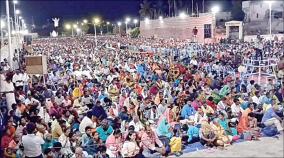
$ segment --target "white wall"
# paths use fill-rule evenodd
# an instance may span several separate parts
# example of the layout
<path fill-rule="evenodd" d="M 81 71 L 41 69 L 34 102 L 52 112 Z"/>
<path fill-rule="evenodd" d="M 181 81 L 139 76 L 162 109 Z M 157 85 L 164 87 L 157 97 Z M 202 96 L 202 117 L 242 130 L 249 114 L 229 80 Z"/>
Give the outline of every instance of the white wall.
<path fill-rule="evenodd" d="M 262 35 L 260 36 L 266 40 L 274 39 L 275 36 L 279 37 L 278 38 L 278 40 L 284 40 L 284 34 L 273 34 L 272 36 L 268 35 Z M 244 36 L 244 41 L 248 42 L 253 41 L 255 41 L 257 37 L 257 35 L 251 35 L 247 36 Z"/>

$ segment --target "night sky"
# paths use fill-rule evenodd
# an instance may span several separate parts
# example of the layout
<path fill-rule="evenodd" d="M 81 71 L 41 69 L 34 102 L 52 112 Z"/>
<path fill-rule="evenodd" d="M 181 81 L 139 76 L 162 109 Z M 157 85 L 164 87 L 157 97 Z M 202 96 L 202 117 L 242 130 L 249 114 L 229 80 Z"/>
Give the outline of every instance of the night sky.
<path fill-rule="evenodd" d="M 97 15 L 102 17 L 103 19 L 116 22 L 117 21 L 123 19 L 127 16 L 140 18 L 138 12 L 140 7 L 139 4 L 144 0 L 48 0 L 44 1 L 40 0 L 18 0 L 19 3 L 16 8 L 19 8 L 28 25 L 32 23 L 32 17 L 36 25 L 42 25 L 47 23 L 48 19 L 51 20 L 52 17 L 58 17 L 63 21 L 69 21 L 74 19 L 79 20 L 85 18 L 89 18 L 93 17 Z M 205 8 L 209 8 L 213 4 L 220 4 L 224 10 L 229 10 L 231 6 L 231 0 L 205 0 Z M 2 16 L 5 12 L 5 0 L 0 0 L 1 10 Z M 11 16 L 13 10 L 12 3 L 11 4 L 10 10 Z M 200 3 L 200 10 L 201 6 L 202 0 L 193 0 Z M 159 0 L 161 1 L 165 1 L 165 5 L 168 0 Z M 150 1 L 159 1 L 157 0 L 147 0 Z"/>

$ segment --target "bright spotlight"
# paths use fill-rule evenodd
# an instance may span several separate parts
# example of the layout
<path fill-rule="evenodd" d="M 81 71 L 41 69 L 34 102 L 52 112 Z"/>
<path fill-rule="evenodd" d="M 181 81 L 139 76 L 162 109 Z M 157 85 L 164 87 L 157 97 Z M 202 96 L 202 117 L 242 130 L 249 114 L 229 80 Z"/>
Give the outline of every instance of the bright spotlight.
<path fill-rule="evenodd" d="M 65 27 L 67 30 L 71 29 L 71 25 L 70 24 L 66 24 Z"/>
<path fill-rule="evenodd" d="M 149 23 L 150 22 L 149 18 L 146 17 L 145 19 L 145 23 Z"/>
<path fill-rule="evenodd" d="M 220 7 L 218 6 L 213 6 L 211 9 L 212 13 L 215 14 L 220 11 Z"/>
<path fill-rule="evenodd" d="M 139 22 L 137 21 L 139 20 L 135 19 L 133 20 L 134 24 L 137 24 Z"/>
<path fill-rule="evenodd" d="M 14 4 L 18 4 L 18 1 L 16 0 L 13 1 Z"/>
<path fill-rule="evenodd" d="M 76 28 L 78 27 L 77 24 L 73 24 L 73 28 L 77 29 Z"/>
<path fill-rule="evenodd" d="M 16 9 L 18 10 L 15 10 L 15 14 L 18 14 L 16 15 L 20 14 L 20 10 Z"/>
<path fill-rule="evenodd" d="M 128 16 L 125 20 L 126 23 L 130 22 L 131 20 Z"/>
<path fill-rule="evenodd" d="M 6 25 L 4 20 L 1 20 L 0 23 L 0 27 L 2 28 L 6 27 L 4 26 Z"/>
<path fill-rule="evenodd" d="M 79 32 L 82 30 L 79 28 L 77 28 L 76 31 Z"/>
<path fill-rule="evenodd" d="M 85 23 L 88 23 L 88 21 L 89 20 L 85 19 L 84 18 L 83 23 L 87 24 Z"/>
<path fill-rule="evenodd" d="M 273 1 L 263 1 L 266 3 L 270 5 L 275 2 Z"/>
<path fill-rule="evenodd" d="M 187 16 L 185 12 L 181 12 L 179 15 L 180 18 L 185 18 Z"/>
<path fill-rule="evenodd" d="M 99 24 L 100 23 L 100 19 L 99 18 L 95 18 L 94 21 L 95 24 Z"/>
<path fill-rule="evenodd" d="M 159 16 L 159 20 L 163 20 L 163 17 L 161 16 Z"/>
<path fill-rule="evenodd" d="M 107 25 L 111 24 L 109 23 L 111 22 L 106 22 Z"/>
<path fill-rule="evenodd" d="M 117 25 L 120 26 L 121 26 L 121 22 L 118 22 Z"/>

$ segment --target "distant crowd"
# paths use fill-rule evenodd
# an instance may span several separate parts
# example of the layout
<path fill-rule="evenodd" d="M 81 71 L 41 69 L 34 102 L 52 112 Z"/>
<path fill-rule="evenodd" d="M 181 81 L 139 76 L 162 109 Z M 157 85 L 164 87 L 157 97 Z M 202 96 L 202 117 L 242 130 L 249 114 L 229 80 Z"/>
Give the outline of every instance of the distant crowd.
<path fill-rule="evenodd" d="M 258 140 L 263 136 L 283 136 L 283 110 L 284 104 L 283 67 L 269 68 L 260 70 L 269 72 L 275 71 L 278 76 L 269 79 L 264 83 L 240 76 L 238 69 L 243 63 L 243 59 L 254 59 L 275 58 L 283 62 L 284 41 L 267 41 L 259 39 L 253 42 L 248 42 L 201 44 L 175 39 L 134 38 L 115 36 L 99 36 L 96 44 L 94 36 L 83 36 L 81 37 L 71 37 L 35 39 L 29 48 L 20 50 L 19 57 L 15 57 L 11 65 L 5 59 L 0 66 L 0 110 L 0 117 L 1 157 L 14 158 L 87 158 L 126 157 L 163 157 L 172 155 L 181 156 L 188 145 L 198 149 L 218 148 L 222 149 L 242 140 Z M 30 75 L 26 70 L 25 55 L 46 55 L 48 63 L 48 74 L 42 75 Z M 259 70 L 246 70 L 254 73 Z"/>

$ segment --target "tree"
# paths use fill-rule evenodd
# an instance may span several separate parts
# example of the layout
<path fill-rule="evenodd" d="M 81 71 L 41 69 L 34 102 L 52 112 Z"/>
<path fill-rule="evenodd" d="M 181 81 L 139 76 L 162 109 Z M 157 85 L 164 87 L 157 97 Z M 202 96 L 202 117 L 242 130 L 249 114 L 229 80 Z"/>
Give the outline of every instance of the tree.
<path fill-rule="evenodd" d="M 139 12 L 140 16 L 144 18 L 146 17 L 150 17 L 152 18 L 154 13 L 154 9 L 151 7 L 151 3 L 146 0 L 144 0 L 143 3 L 140 4 L 140 8 Z"/>
<path fill-rule="evenodd" d="M 171 13 L 172 10 L 171 9 L 173 8 L 174 2 L 173 4 L 174 0 L 168 0 L 168 13 L 170 18 L 171 16 L 172 11 Z"/>
<path fill-rule="evenodd" d="M 89 28 L 89 25 L 84 25 L 81 27 L 83 32 L 87 34 L 89 30 L 90 26 Z"/>
<path fill-rule="evenodd" d="M 130 37 L 132 38 L 136 38 L 140 35 L 140 31 L 138 27 L 134 28 L 130 33 Z"/>
<path fill-rule="evenodd" d="M 236 1 L 232 1 L 233 5 L 233 7 L 231 11 L 231 15 L 233 20 L 243 21 L 245 16 L 245 14 L 243 10 L 242 9 L 242 0 L 234 0 Z"/>

